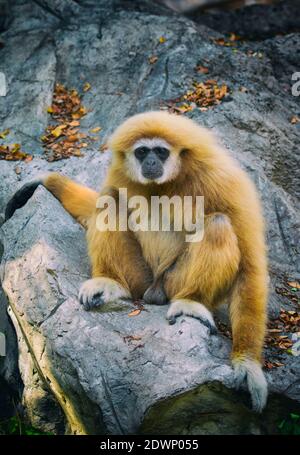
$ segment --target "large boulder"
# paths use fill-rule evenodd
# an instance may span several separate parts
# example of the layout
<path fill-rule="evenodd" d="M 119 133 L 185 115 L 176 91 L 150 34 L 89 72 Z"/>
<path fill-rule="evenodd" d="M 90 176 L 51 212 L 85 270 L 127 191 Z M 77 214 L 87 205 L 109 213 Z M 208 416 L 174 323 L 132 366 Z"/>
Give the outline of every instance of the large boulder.
<path fill-rule="evenodd" d="M 49 122 L 47 108 L 51 103 L 54 84 L 58 82 L 80 89 L 86 81 L 93 87 L 84 94 L 83 102 L 90 110 L 81 123 L 84 132 L 100 124 L 102 142 L 124 118 L 137 112 L 156 108 L 190 89 L 193 81 L 212 78 L 229 86 L 231 93 L 224 102 L 206 111 L 195 109 L 188 115 L 215 132 L 222 144 L 230 150 L 255 181 L 262 197 L 267 224 L 271 277 L 269 307 L 271 317 L 277 317 L 281 307 L 291 310 L 299 309 L 294 301 L 275 292 L 287 277 L 291 282 L 300 277 L 299 249 L 299 154 L 300 124 L 290 122 L 291 118 L 299 114 L 298 99 L 291 94 L 291 82 L 286 69 L 296 71 L 299 34 L 275 37 L 259 43 L 242 42 L 235 47 L 216 44 L 219 33 L 147 1 L 59 1 L 41 0 L 36 3 L 19 0 L 10 3 L 10 27 L 1 36 L 4 46 L 0 51 L 0 69 L 6 76 L 9 91 L 0 106 L 1 128 L 11 130 L 11 142 L 20 142 L 24 150 L 34 154 L 33 161 L 16 163 L 0 161 L 0 207 L 2 211 L 11 194 L 24 182 L 45 171 L 60 171 L 94 188 L 100 188 L 110 161 L 110 152 L 100 153 L 98 144 L 87 149 L 84 157 L 50 163 L 42 157 L 40 138 Z M 221 333 L 211 336 L 200 322 L 184 317 L 171 327 L 165 320 L 166 307 L 147 306 L 138 316 L 127 316 L 135 306 L 131 303 L 117 303 L 103 306 L 99 312 L 85 312 L 77 301 L 78 286 L 90 275 L 84 232 L 47 191 L 41 187 L 23 209 L 19 210 L 1 229 L 3 252 L 1 278 L 8 301 L 8 312 L 17 333 L 20 371 L 24 385 L 23 400 L 28 417 L 34 426 L 57 433 L 186 433 L 201 434 L 246 433 L 277 433 L 279 421 L 300 410 L 300 358 L 272 348 L 266 350 L 265 357 L 279 360 L 284 365 L 267 371 L 270 393 L 268 407 L 261 417 L 250 411 L 248 393 L 233 390 L 233 374 L 229 359 L 231 341 Z M 209 67 L 209 75 L 194 72 L 197 65 Z M 156 63 L 149 63 L 150 56 L 158 57 Z"/>

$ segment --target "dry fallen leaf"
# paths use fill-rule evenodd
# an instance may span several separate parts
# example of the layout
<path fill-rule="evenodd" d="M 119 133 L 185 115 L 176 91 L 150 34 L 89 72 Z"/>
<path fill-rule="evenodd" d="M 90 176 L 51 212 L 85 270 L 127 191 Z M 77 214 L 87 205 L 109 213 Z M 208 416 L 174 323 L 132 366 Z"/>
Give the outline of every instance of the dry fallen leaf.
<path fill-rule="evenodd" d="M 99 133 L 97 132 L 101 131 L 102 128 L 100 127 L 96 127 L 94 128 L 93 128 L 89 131 L 92 133 Z"/>
<path fill-rule="evenodd" d="M 103 144 L 99 147 L 99 149 L 102 153 L 103 152 L 107 150 L 108 150 L 108 145 L 105 143 Z"/>
<path fill-rule="evenodd" d="M 148 60 L 150 64 L 155 64 L 157 62 L 158 58 L 158 57 L 154 55 L 150 57 L 149 58 Z"/>
<path fill-rule="evenodd" d="M 5 139 L 8 134 L 9 136 L 10 131 L 11 130 L 7 129 L 1 132 L 0 133 L 0 137 L 1 139 Z"/>
<path fill-rule="evenodd" d="M 70 122 L 69 125 L 69 126 L 74 127 L 80 126 L 80 122 L 78 120 L 74 120 Z"/>
<path fill-rule="evenodd" d="M 59 125 L 58 127 L 54 128 L 51 132 L 52 136 L 55 136 L 57 138 L 61 136 L 63 132 L 63 130 L 68 126 L 64 125 Z"/>
<path fill-rule="evenodd" d="M 123 337 L 124 342 L 126 342 L 130 343 L 132 341 L 139 341 L 143 338 L 140 336 L 128 335 Z"/>
<path fill-rule="evenodd" d="M 287 282 L 288 285 L 293 288 L 300 289 L 300 285 L 299 283 L 294 281 L 295 282 Z"/>
<path fill-rule="evenodd" d="M 80 133 L 79 128 L 81 119 L 87 112 L 86 108 L 81 103 L 81 98 L 77 90 L 73 89 L 69 90 L 61 84 L 57 83 L 54 89 L 52 105 L 47 110 L 56 124 L 47 126 L 45 133 L 41 138 L 46 153 L 48 161 L 55 161 L 67 158 L 71 156 L 82 156 L 80 149 L 88 146 L 86 141 L 82 143 L 81 140 L 87 138 L 86 134 Z M 90 88 L 90 84 L 86 83 L 84 87 L 86 92 Z"/>
<path fill-rule="evenodd" d="M 91 84 L 88 82 L 87 81 L 84 85 L 83 90 L 85 92 L 89 91 L 91 88 Z"/>
<path fill-rule="evenodd" d="M 290 123 L 292 124 L 296 124 L 300 122 L 300 118 L 296 116 L 294 116 L 290 119 Z"/>
<path fill-rule="evenodd" d="M 187 101 L 194 103 L 199 107 L 206 107 L 214 105 L 219 104 L 222 99 L 229 93 L 228 86 L 224 85 L 219 86 L 216 80 L 211 79 L 204 82 L 195 82 L 193 90 L 188 91 L 182 98 Z"/>
<path fill-rule="evenodd" d="M 0 160 L 13 161 L 26 160 L 30 155 L 25 152 L 24 153 L 21 149 L 21 145 L 19 144 L 14 144 L 10 145 L 0 145 Z"/>
<path fill-rule="evenodd" d="M 196 68 L 196 71 L 199 73 L 205 74 L 209 73 L 209 69 L 207 67 L 200 65 L 199 64 Z"/>
<path fill-rule="evenodd" d="M 241 39 L 242 38 L 234 33 L 230 33 L 229 40 L 230 41 L 232 42 L 237 41 Z"/>
<path fill-rule="evenodd" d="M 139 315 L 141 312 L 141 310 L 140 309 L 136 309 L 132 311 L 127 315 L 130 317 Z"/>

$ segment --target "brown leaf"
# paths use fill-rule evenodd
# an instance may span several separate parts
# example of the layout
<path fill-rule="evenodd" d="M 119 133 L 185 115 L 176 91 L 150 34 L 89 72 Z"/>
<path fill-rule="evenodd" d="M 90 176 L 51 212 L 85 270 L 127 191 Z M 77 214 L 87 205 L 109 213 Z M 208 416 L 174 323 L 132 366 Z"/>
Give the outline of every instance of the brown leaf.
<path fill-rule="evenodd" d="M 158 58 L 157 56 L 153 55 L 154 56 L 150 56 L 148 60 L 149 62 L 149 64 L 155 64 L 157 62 Z"/>
<path fill-rule="evenodd" d="M 57 138 L 61 136 L 63 134 L 63 130 L 68 126 L 61 124 L 63 125 L 60 125 L 53 129 L 51 132 L 52 135 Z"/>
<path fill-rule="evenodd" d="M 1 132 L 0 133 L 0 137 L 1 139 L 5 139 L 8 134 L 9 136 L 10 131 L 11 130 L 7 129 Z"/>
<path fill-rule="evenodd" d="M 298 282 L 294 281 L 292 282 L 287 282 L 288 285 L 293 288 L 300 289 L 300 284 Z"/>
<path fill-rule="evenodd" d="M 74 120 L 70 122 L 69 125 L 69 126 L 74 127 L 80 126 L 80 122 L 78 120 Z"/>
<path fill-rule="evenodd" d="M 68 142 L 77 142 L 79 138 L 78 139 L 78 135 L 74 134 L 76 135 L 68 135 L 67 138 Z"/>
<path fill-rule="evenodd" d="M 130 317 L 139 315 L 141 312 L 141 310 L 140 309 L 136 309 L 132 311 L 127 315 Z"/>
<path fill-rule="evenodd" d="M 123 339 L 126 343 L 126 341 L 128 342 L 135 341 L 139 341 L 143 338 L 141 336 L 127 335 L 128 336 L 124 336 Z"/>
<path fill-rule="evenodd" d="M 196 71 L 200 73 L 205 74 L 209 73 L 209 69 L 208 68 L 204 66 L 199 65 L 196 67 Z"/>
<path fill-rule="evenodd" d="M 85 92 L 89 91 L 91 88 L 91 84 L 88 82 L 87 81 L 84 85 L 83 90 Z"/>
<path fill-rule="evenodd" d="M 234 33 L 231 33 L 229 37 L 229 41 L 233 42 L 236 41 L 240 40 L 242 38 Z"/>
<path fill-rule="evenodd" d="M 81 98 L 77 90 L 73 89 L 69 90 L 61 84 L 57 83 L 55 86 L 52 105 L 48 108 L 48 112 L 57 123 L 47 127 L 45 133 L 41 138 L 48 161 L 55 161 L 67 158 L 71 156 L 82 156 L 80 149 L 86 147 L 87 143 L 80 144 L 80 140 L 86 138 L 87 135 L 79 132 L 80 120 L 87 112 L 86 108 L 81 103 Z M 90 89 L 90 84 L 86 83 L 85 90 Z"/>
<path fill-rule="evenodd" d="M 103 152 L 107 150 L 108 150 L 108 145 L 105 143 L 101 145 L 99 149 L 102 153 Z"/>
<path fill-rule="evenodd" d="M 29 155 L 21 150 L 21 145 L 19 144 L 13 144 L 11 145 L 0 145 L 0 160 L 13 161 L 25 160 Z"/>
<path fill-rule="evenodd" d="M 98 127 L 93 128 L 89 131 L 92 133 L 96 133 L 100 132 L 102 128 L 98 126 Z"/>

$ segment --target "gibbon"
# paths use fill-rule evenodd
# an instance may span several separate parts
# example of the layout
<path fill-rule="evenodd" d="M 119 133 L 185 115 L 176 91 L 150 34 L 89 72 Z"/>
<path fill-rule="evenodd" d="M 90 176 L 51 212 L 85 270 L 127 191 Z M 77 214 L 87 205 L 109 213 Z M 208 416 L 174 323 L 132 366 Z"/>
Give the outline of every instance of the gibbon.
<path fill-rule="evenodd" d="M 23 206 L 40 183 L 47 188 L 62 204 L 67 211 L 87 229 L 87 240 L 92 269 L 92 278 L 83 283 L 79 292 L 79 300 L 87 311 L 109 301 L 122 298 L 144 299 L 147 303 L 168 304 L 167 318 L 172 324 L 180 314 L 197 318 L 209 327 L 213 334 L 216 330 L 212 314 L 219 304 L 228 301 L 233 335 L 232 360 L 237 387 L 246 379 L 251 394 L 253 409 L 259 412 L 264 408 L 267 398 L 267 383 L 261 368 L 261 358 L 266 326 L 266 308 L 268 280 L 263 218 L 259 198 L 253 183 L 230 155 L 218 145 L 211 133 L 188 118 L 158 111 L 138 114 L 125 121 L 111 136 L 108 145 L 114 156 L 101 194 L 116 194 L 119 188 L 126 188 L 129 196 L 142 195 L 149 200 L 151 196 L 204 196 L 205 223 L 203 239 L 199 242 L 186 242 L 183 232 L 165 232 L 99 231 L 96 227 L 98 193 L 74 182 L 62 175 L 51 173 L 25 185 L 16 193 L 7 205 L 6 219 L 10 218 L 15 210 Z"/>

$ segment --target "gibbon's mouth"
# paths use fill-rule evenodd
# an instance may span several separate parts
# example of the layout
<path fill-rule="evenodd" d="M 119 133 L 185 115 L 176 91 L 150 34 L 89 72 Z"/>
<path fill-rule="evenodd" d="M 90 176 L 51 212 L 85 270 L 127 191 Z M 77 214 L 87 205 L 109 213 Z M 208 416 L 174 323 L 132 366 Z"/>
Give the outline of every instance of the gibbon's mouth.
<path fill-rule="evenodd" d="M 143 171 L 145 172 L 142 172 L 143 177 L 148 179 L 151 180 L 155 180 L 161 178 L 163 175 L 163 171 L 151 172 Z"/>

